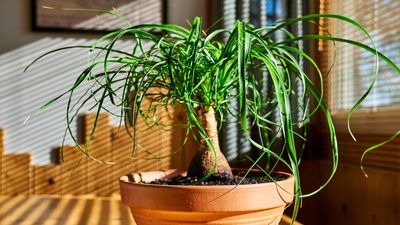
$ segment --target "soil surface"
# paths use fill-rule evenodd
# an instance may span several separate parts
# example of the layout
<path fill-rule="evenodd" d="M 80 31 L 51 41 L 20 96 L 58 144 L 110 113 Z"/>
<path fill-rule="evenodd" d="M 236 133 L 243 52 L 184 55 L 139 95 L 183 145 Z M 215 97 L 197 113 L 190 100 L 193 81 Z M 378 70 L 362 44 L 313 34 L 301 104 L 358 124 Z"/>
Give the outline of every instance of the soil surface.
<path fill-rule="evenodd" d="M 149 184 L 172 185 L 227 185 L 248 184 L 255 184 L 272 182 L 272 180 L 267 177 L 261 176 L 263 177 L 247 177 L 243 178 L 243 176 L 237 175 L 231 176 L 227 174 L 215 174 L 204 180 L 200 179 L 202 178 L 192 177 L 180 176 L 170 179 L 159 179 L 149 183 Z M 274 177 L 278 180 L 283 179 L 278 177 L 279 178 Z"/>

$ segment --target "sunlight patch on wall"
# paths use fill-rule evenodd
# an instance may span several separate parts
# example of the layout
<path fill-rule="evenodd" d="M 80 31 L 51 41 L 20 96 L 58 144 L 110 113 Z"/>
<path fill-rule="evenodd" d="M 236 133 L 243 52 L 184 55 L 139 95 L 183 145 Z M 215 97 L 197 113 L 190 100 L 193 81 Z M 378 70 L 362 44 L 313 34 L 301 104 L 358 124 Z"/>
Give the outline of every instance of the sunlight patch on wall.
<path fill-rule="evenodd" d="M 65 112 L 68 98 L 64 98 L 37 115 L 24 124 L 24 121 L 30 113 L 50 99 L 60 94 L 71 86 L 77 77 L 88 64 L 88 49 L 75 49 L 58 52 L 50 57 L 42 59 L 36 64 L 26 73 L 22 74 L 23 69 L 32 61 L 37 57 L 44 53 L 57 48 L 73 45 L 91 45 L 96 40 L 88 39 L 64 38 L 45 38 L 27 45 L 7 53 L 0 55 L 0 127 L 6 131 L 6 137 L 5 150 L 12 152 L 26 152 L 28 151 L 32 153 L 32 162 L 38 164 L 48 163 L 50 160 L 50 149 L 55 149 L 61 144 L 66 125 L 65 120 Z M 124 50 L 129 50 L 132 46 L 132 42 L 124 41 L 119 43 L 119 49 Z M 77 97 L 84 93 L 85 89 L 79 89 L 75 92 Z M 77 122 L 73 122 L 72 131 L 77 132 Z M 72 140 L 68 137 L 65 144 L 72 144 Z M 82 111 L 89 109 L 87 105 Z M 115 119 L 111 122 L 116 123 Z"/>

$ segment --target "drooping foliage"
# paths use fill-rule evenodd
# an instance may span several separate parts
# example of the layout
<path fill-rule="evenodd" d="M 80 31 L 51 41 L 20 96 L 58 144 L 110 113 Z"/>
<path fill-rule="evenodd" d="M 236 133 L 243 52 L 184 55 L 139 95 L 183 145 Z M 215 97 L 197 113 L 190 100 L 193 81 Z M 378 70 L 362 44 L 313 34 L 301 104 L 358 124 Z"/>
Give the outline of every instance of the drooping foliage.
<path fill-rule="evenodd" d="M 140 116 L 151 125 L 161 125 L 156 115 L 158 109 L 183 104 L 187 115 L 186 130 L 196 129 L 203 140 L 216 157 L 216 151 L 204 127 L 196 114 L 196 109 L 201 108 L 205 110 L 213 107 L 220 121 L 224 121 L 228 113 L 233 113 L 230 104 L 233 99 L 239 99 L 238 120 L 244 133 L 249 141 L 259 152 L 258 158 L 252 159 L 252 167 L 258 167 L 260 161 L 266 157 L 272 157 L 287 167 L 295 176 L 294 217 L 295 218 L 302 198 L 315 194 L 329 182 L 336 170 L 338 162 L 338 151 L 335 131 L 331 116 L 323 99 L 322 73 L 314 60 L 304 51 L 299 48 L 298 41 L 320 39 L 338 42 L 343 42 L 363 48 L 376 58 L 376 66 L 372 76 L 377 77 L 379 59 L 383 60 L 400 73 L 399 68 L 389 59 L 377 51 L 372 41 L 371 46 L 338 37 L 314 35 L 295 36 L 285 29 L 289 25 L 302 21 L 312 21 L 321 17 L 340 20 L 358 28 L 371 40 L 370 35 L 359 23 L 343 16 L 326 14 L 314 14 L 298 18 L 286 20 L 274 25 L 257 29 L 250 25 L 238 20 L 232 30 L 218 29 L 207 34 L 203 29 L 201 18 L 196 17 L 189 28 L 173 25 L 140 25 L 112 32 L 100 38 L 91 46 L 70 46 L 55 50 L 38 58 L 32 64 L 49 54 L 74 48 L 88 49 L 92 56 L 90 63 L 77 78 L 70 89 L 46 103 L 39 110 L 44 109 L 65 95 L 69 96 L 67 111 L 68 130 L 74 141 L 78 141 L 69 126 L 83 107 L 91 101 L 96 102 L 91 106 L 98 114 L 103 110 L 107 110 L 104 103 L 107 101 L 119 109 L 118 115 L 128 128 L 133 127 L 132 138 L 136 141 L 135 129 L 137 120 Z M 306 140 L 305 135 L 297 133 L 298 128 L 304 125 L 318 110 L 322 112 L 329 130 L 332 153 L 332 171 L 328 179 L 320 188 L 309 194 L 301 194 L 299 168 L 301 149 L 297 148 L 296 142 Z M 310 65 L 319 77 L 315 79 L 308 75 L 301 64 L 300 58 Z M 267 74 L 272 82 L 269 91 L 265 92 L 260 74 Z M 115 47 L 118 43 L 132 41 L 130 51 L 121 50 Z M 74 99 L 75 89 L 87 85 L 87 90 L 84 95 Z M 354 112 L 371 90 L 373 82 L 370 87 L 355 105 L 348 117 Z M 284 40 L 276 42 L 271 38 L 275 32 L 283 32 L 285 36 Z M 278 139 L 282 140 L 283 148 L 279 151 L 271 149 L 272 144 Z M 90 158 L 103 163 L 109 163 L 94 158 L 84 147 L 80 146 L 81 151 Z M 151 101 L 151 107 L 142 107 L 145 101 Z M 92 135 L 95 131 L 98 117 L 95 118 Z M 280 115 L 275 119 L 271 116 L 272 111 Z M 301 86 L 302 93 L 294 90 L 296 86 Z M 311 98 L 316 103 L 312 108 L 309 103 Z M 223 34 L 229 38 L 222 42 Z M 158 30 L 162 35 L 153 34 Z M 268 176 L 271 171 L 264 171 Z M 254 135 L 248 134 L 251 129 Z"/>

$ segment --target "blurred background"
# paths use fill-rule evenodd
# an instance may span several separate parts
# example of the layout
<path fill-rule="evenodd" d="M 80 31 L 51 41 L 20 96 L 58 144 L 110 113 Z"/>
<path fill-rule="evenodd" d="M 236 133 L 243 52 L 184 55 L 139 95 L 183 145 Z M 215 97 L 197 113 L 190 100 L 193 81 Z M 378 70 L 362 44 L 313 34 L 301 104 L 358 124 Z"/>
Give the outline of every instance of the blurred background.
<path fill-rule="evenodd" d="M 115 28 L 127 26 L 127 23 L 110 15 L 82 12 L 69 12 L 48 8 L 52 7 L 113 9 L 133 24 L 148 23 L 171 23 L 186 26 L 196 16 L 203 16 L 205 28 L 232 28 L 236 19 L 252 23 L 256 27 L 266 26 L 281 20 L 313 13 L 333 13 L 347 16 L 361 23 L 370 33 L 378 49 L 400 66 L 400 2 L 396 0 L 310 0 L 115 0 L 111 1 L 93 0 L 77 1 L 27 0 L 1 0 L 0 5 L 0 191 L 4 196 L 19 195 L 40 195 L 44 194 L 71 195 L 93 194 L 99 196 L 108 196 L 118 192 L 118 177 L 131 171 L 177 168 L 185 169 L 198 144 L 191 137 L 184 147 L 180 147 L 186 131 L 177 127 L 166 132 L 143 129 L 140 133 L 140 147 L 148 150 L 137 153 L 144 158 L 149 155 L 163 158 L 158 160 L 140 160 L 133 162 L 126 158 L 132 148 L 129 137 L 118 130 L 119 119 L 106 114 L 101 115 L 99 128 L 89 149 L 97 158 L 119 162 L 118 166 L 104 166 L 88 160 L 81 155 L 67 134 L 65 141 L 65 148 L 61 151 L 66 125 L 65 111 L 68 98 L 63 99 L 25 122 L 32 112 L 51 98 L 60 94 L 71 85 L 87 63 L 90 56 L 87 49 L 69 49 L 39 61 L 27 73 L 23 73 L 24 68 L 37 57 L 49 51 L 62 47 L 74 45 L 92 45 L 98 37 Z M 351 120 L 352 129 L 358 141 L 353 141 L 347 129 L 347 113 L 367 89 L 373 77 L 375 59 L 367 52 L 348 45 L 323 41 L 299 42 L 301 48 L 317 59 L 323 73 L 324 98 L 331 110 L 339 140 L 339 170 L 330 184 L 319 194 L 304 199 L 298 220 L 304 224 L 397 224 L 400 217 L 400 147 L 398 139 L 367 155 L 363 165 L 368 175 L 367 179 L 360 169 L 360 157 L 366 148 L 389 137 L 400 128 L 400 77 L 384 63 L 380 62 L 379 75 L 374 88 Z M 303 192 L 307 193 L 316 189 L 329 177 L 332 165 L 328 129 L 324 124 L 324 118 L 317 113 L 308 126 L 309 137 L 301 167 Z M 333 19 L 320 19 L 313 22 L 300 22 L 286 29 L 298 35 L 309 34 L 324 34 L 357 40 L 371 46 L 371 42 L 360 30 Z M 241 133 L 234 116 L 230 116 L 221 136 L 223 151 L 232 165 L 239 167 L 247 165 L 246 155 L 254 154 L 254 150 Z M 95 117 L 89 113 L 77 118 L 72 124 L 72 131 L 78 135 L 82 144 L 86 142 L 91 130 L 90 123 Z M 180 107 L 172 111 L 160 112 L 165 124 L 171 124 L 185 121 Z M 304 61 L 303 66 L 318 84 L 320 78 Z M 266 92 L 271 84 L 267 74 L 262 77 Z M 130 41 L 123 41 L 119 44 L 121 49 L 129 49 Z M 1 211 L 3 206 L 0 200 L 0 223 L 9 211 Z M 276 33 L 274 40 L 284 39 L 284 33 Z M 238 103 L 232 102 L 232 109 L 237 109 Z M 179 148 L 183 148 L 171 157 L 167 157 Z M 76 95 L 83 94 L 85 90 L 78 90 Z M 62 154 L 65 163 L 60 164 Z M 67 176 L 69 182 L 62 182 Z M 296 91 L 301 92 L 300 85 Z"/>

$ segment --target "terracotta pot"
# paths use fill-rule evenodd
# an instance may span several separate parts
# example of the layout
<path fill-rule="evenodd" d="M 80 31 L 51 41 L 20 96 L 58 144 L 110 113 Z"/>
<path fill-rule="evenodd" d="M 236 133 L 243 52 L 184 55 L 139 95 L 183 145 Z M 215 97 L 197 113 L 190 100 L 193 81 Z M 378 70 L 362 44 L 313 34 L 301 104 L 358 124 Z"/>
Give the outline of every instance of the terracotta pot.
<path fill-rule="evenodd" d="M 183 225 L 187 224 L 194 225 L 206 224 L 219 225 L 271 225 L 278 224 L 281 218 L 285 205 L 291 202 L 293 198 L 294 182 L 293 176 L 283 173 L 279 173 L 288 177 L 287 179 L 273 183 L 242 185 L 237 186 L 233 185 L 200 186 L 192 185 L 185 186 L 171 185 L 163 185 L 141 184 L 140 181 L 148 181 L 161 178 L 170 178 L 182 174 L 182 172 L 175 170 L 137 173 L 130 176 L 123 176 L 120 180 L 120 185 L 122 202 L 129 206 L 137 225 Z"/>

